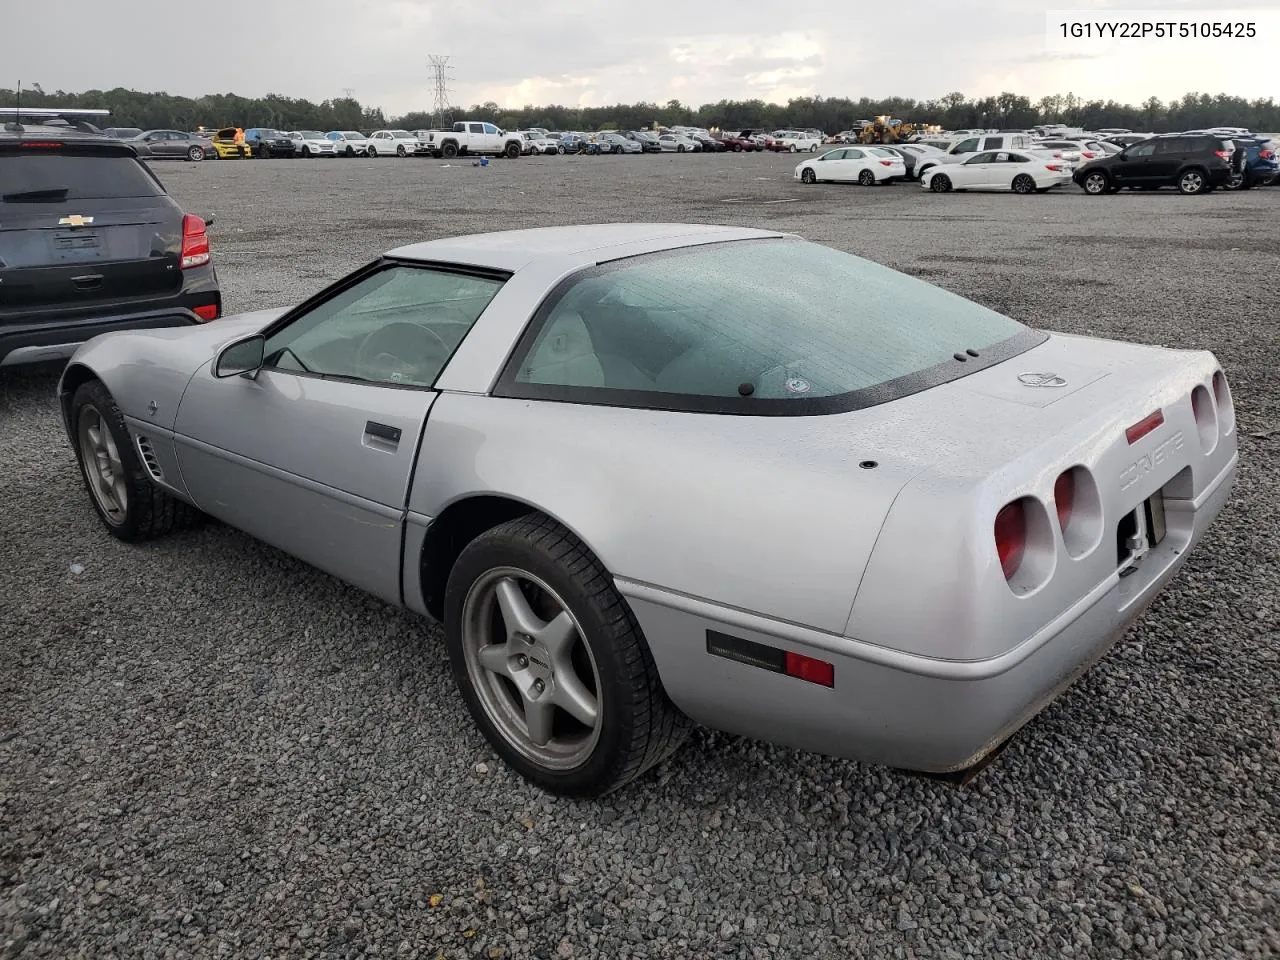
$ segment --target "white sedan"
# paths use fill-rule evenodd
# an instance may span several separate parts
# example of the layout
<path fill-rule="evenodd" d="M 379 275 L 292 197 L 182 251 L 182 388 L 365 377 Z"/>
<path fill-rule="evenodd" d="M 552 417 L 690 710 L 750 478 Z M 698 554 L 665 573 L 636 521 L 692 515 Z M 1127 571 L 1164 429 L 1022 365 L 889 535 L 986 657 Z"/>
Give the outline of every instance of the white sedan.
<path fill-rule="evenodd" d="M 702 148 L 700 143 L 682 135 L 669 133 L 661 135 L 658 139 L 659 146 L 663 152 L 700 152 Z"/>
<path fill-rule="evenodd" d="M 1011 151 L 988 151 L 976 155 L 962 162 L 933 168 L 925 172 L 921 178 L 921 187 L 937 192 L 947 192 L 953 190 L 1009 190 L 1023 194 L 1042 192 L 1072 182 L 1073 165 L 1055 158 L 1035 156 Z"/>
<path fill-rule="evenodd" d="M 334 141 L 328 138 L 320 131 L 290 131 L 285 134 L 296 144 L 296 155 L 303 158 L 309 158 L 317 156 L 325 156 L 334 157 L 338 155 L 337 146 Z"/>
<path fill-rule="evenodd" d="M 808 184 L 826 181 L 858 182 L 866 187 L 906 177 L 905 161 L 899 156 L 882 148 L 862 146 L 837 148 L 801 163 L 795 168 L 794 178 Z"/>

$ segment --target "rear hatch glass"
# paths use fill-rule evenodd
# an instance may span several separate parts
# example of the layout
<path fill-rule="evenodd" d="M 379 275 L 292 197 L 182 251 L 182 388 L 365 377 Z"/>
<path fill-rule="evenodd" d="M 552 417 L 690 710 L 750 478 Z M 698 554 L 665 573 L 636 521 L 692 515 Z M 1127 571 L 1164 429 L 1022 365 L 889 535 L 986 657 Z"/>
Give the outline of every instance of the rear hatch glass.
<path fill-rule="evenodd" d="M 132 156 L 70 149 L 67 153 L 48 151 L 0 152 L 0 314 L 7 322 L 37 319 L 42 311 L 142 299 L 178 292 L 183 278 L 177 266 L 181 243 L 181 212 L 146 168 Z"/>

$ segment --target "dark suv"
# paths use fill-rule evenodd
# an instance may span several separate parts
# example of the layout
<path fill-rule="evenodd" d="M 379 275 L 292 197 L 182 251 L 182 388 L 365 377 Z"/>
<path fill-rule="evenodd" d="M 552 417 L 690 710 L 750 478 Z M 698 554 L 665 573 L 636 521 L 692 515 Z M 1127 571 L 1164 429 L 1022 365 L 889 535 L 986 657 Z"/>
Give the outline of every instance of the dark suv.
<path fill-rule="evenodd" d="M 251 148 L 253 158 L 294 158 L 297 148 L 296 143 L 280 131 L 272 128 L 251 128 L 245 131 L 244 142 Z"/>
<path fill-rule="evenodd" d="M 1211 135 L 1176 134 L 1158 136 L 1127 146 L 1119 153 L 1092 160 L 1076 168 L 1072 179 L 1088 193 L 1094 195 L 1113 193 L 1123 188 L 1151 190 L 1173 185 L 1183 194 L 1200 194 L 1228 184 L 1233 172 L 1231 160 L 1235 145 L 1231 140 Z"/>
<path fill-rule="evenodd" d="M 99 334 L 119 330 L 178 326 L 212 321 L 221 315 L 221 297 L 204 220 L 183 212 L 132 147 L 118 140 L 64 126 L 5 124 L 0 129 L 0 367 L 68 357 L 79 344 Z"/>

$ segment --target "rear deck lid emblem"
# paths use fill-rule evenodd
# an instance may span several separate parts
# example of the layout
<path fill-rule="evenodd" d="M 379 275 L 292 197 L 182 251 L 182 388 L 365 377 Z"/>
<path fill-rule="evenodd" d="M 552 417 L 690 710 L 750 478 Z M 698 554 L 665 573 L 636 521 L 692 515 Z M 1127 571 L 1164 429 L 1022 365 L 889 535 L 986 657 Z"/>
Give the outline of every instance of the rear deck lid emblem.
<path fill-rule="evenodd" d="M 811 391 L 811 385 L 809 381 L 799 377 L 793 377 L 786 380 L 784 386 L 787 391 L 796 394 L 803 394 Z"/>
<path fill-rule="evenodd" d="M 62 225 L 76 227 L 83 226 L 94 222 L 94 216 L 86 217 L 77 214 L 60 218 L 57 224 Z"/>
<path fill-rule="evenodd" d="M 1019 375 L 1018 380 L 1023 384 L 1030 387 L 1061 387 L 1066 385 L 1066 379 L 1053 373 L 1041 373 L 1027 372 Z"/>

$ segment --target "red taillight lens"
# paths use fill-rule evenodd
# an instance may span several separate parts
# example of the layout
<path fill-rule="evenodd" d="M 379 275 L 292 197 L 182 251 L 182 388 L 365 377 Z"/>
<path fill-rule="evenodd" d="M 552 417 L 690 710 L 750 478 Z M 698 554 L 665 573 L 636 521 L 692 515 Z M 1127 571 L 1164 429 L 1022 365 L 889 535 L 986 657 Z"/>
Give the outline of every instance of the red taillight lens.
<path fill-rule="evenodd" d="M 1269 160 L 1274 159 L 1274 154 L 1271 150 L 1265 149 L 1260 151 L 1259 155 L 1260 159 Z"/>
<path fill-rule="evenodd" d="M 1060 475 L 1055 483 L 1054 490 L 1055 504 L 1060 527 L 1065 532 L 1070 521 L 1075 497 L 1075 479 L 1073 470 L 1067 470 Z"/>
<path fill-rule="evenodd" d="M 188 214 L 183 217 L 182 227 L 181 270 L 207 264 L 212 260 L 206 224 L 202 218 Z"/>
<path fill-rule="evenodd" d="M 1046 164 L 1046 169 L 1055 172 L 1059 172 L 1064 168 L 1060 165 L 1056 164 Z"/>
<path fill-rule="evenodd" d="M 24 149 L 61 149 L 64 145 L 58 142 L 28 141 L 24 141 L 19 145 Z"/>
<path fill-rule="evenodd" d="M 203 321 L 211 321 L 218 318 L 218 306 L 214 304 L 195 306 L 192 311 Z"/>
<path fill-rule="evenodd" d="M 1082 156 L 1087 159 L 1091 159 L 1096 156 L 1095 152 L 1089 151 L 1082 152 Z"/>
<path fill-rule="evenodd" d="M 892 162 L 893 161 L 885 160 L 879 160 L 880 164 L 886 166 L 891 166 Z"/>
<path fill-rule="evenodd" d="M 785 655 L 784 674 L 809 682 L 829 687 L 834 687 L 834 669 L 833 664 L 793 652 L 788 650 Z"/>
<path fill-rule="evenodd" d="M 1164 423 L 1164 416 L 1162 410 L 1157 410 L 1126 429 L 1125 435 L 1128 443 L 1132 445 Z"/>
<path fill-rule="evenodd" d="M 1006 579 L 1011 579 L 1020 567 L 1025 552 L 1026 538 L 1026 514 L 1021 501 L 1015 501 L 1002 508 L 996 516 L 994 526 L 994 537 L 998 555 Z"/>
<path fill-rule="evenodd" d="M 1230 159 L 1231 155 L 1231 151 L 1220 150 L 1214 151 L 1217 156 L 1223 159 Z"/>

